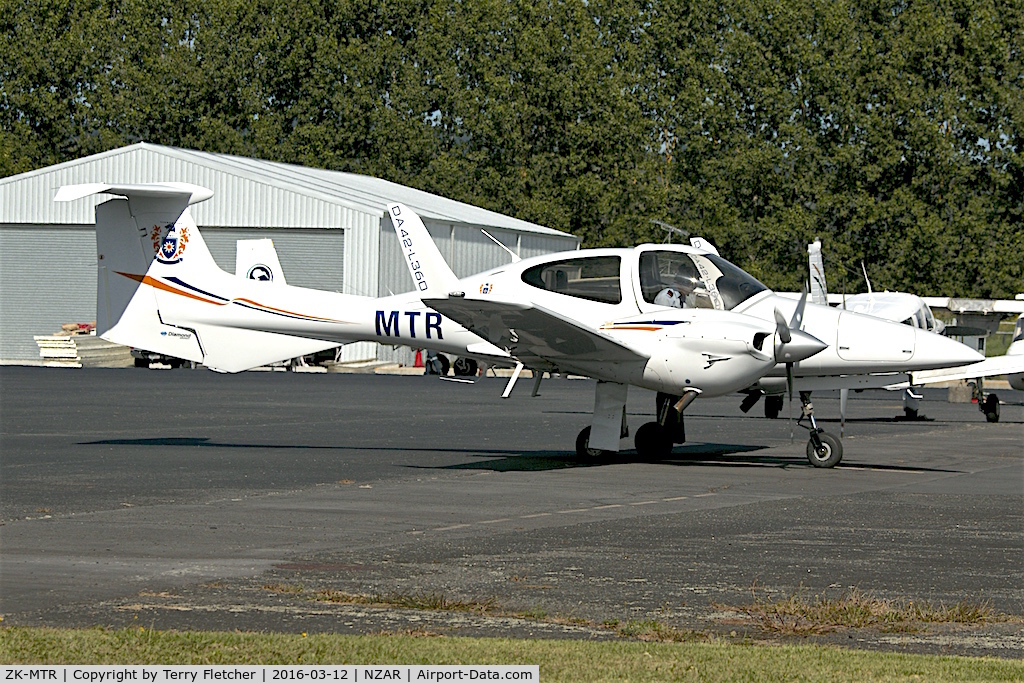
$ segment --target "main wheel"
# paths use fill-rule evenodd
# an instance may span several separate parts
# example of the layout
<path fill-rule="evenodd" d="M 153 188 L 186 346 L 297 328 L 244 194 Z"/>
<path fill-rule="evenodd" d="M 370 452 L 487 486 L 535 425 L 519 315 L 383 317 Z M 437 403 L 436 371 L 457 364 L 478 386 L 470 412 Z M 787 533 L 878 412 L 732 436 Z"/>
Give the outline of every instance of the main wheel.
<path fill-rule="evenodd" d="M 999 421 L 1000 411 L 1000 405 L 997 395 L 993 393 L 986 396 L 984 400 L 983 408 L 987 421 L 991 423 L 995 423 Z"/>
<path fill-rule="evenodd" d="M 821 445 L 820 449 L 816 449 L 813 440 L 809 440 L 806 449 L 807 460 L 815 467 L 822 468 L 830 468 L 834 467 L 841 461 L 842 455 L 842 445 L 840 441 L 833 436 L 823 432 L 819 432 L 818 435 Z"/>
<path fill-rule="evenodd" d="M 672 440 L 669 431 L 659 423 L 651 421 L 642 425 L 635 434 L 634 441 L 638 456 L 645 458 L 656 458 L 668 456 L 672 449 Z"/>
<path fill-rule="evenodd" d="M 607 454 L 607 451 L 600 449 L 593 449 L 589 447 L 589 440 L 592 428 L 588 426 L 581 430 L 576 439 L 576 452 L 578 457 L 583 458 L 594 458 L 601 457 Z"/>
<path fill-rule="evenodd" d="M 474 359 L 462 357 L 457 357 L 453 364 L 454 375 L 461 377 L 475 376 L 477 372 L 477 363 Z"/>
<path fill-rule="evenodd" d="M 780 395 L 765 395 L 764 406 L 765 417 L 769 419 L 777 419 L 784 405 L 784 397 Z"/>
<path fill-rule="evenodd" d="M 436 358 L 431 359 L 427 361 L 427 374 L 437 374 L 441 376 L 447 376 L 450 368 L 450 361 L 444 354 L 437 354 Z"/>

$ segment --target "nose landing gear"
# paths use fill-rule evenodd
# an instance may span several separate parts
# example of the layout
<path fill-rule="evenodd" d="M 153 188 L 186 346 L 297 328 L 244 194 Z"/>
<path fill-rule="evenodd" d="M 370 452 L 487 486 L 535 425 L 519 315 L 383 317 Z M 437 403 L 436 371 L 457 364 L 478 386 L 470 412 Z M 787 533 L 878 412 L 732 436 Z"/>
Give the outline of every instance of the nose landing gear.
<path fill-rule="evenodd" d="M 843 452 L 841 441 L 817 426 L 814 416 L 809 392 L 799 392 L 802 406 L 801 415 L 797 422 L 799 426 L 807 428 L 810 436 L 806 450 L 806 456 L 812 466 L 820 468 L 833 468 L 841 461 Z M 809 421 L 809 426 L 803 424 L 805 419 Z"/>

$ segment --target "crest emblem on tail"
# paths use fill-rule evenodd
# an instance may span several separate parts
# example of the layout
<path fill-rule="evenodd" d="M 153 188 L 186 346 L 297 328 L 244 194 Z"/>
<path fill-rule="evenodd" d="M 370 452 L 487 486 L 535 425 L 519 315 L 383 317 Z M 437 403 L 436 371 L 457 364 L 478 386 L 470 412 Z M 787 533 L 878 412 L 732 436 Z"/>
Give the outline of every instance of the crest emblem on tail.
<path fill-rule="evenodd" d="M 170 230 L 162 242 L 160 248 L 157 253 L 157 260 L 165 264 L 174 264 L 180 261 L 188 242 L 188 230 L 186 226 L 177 226 L 177 228 L 172 225 Z"/>

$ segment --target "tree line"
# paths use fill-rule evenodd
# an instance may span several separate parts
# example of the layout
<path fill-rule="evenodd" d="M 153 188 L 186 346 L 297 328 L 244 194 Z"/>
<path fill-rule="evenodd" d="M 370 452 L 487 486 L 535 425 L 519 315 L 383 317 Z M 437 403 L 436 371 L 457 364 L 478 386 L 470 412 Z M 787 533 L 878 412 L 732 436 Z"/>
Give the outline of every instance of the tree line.
<path fill-rule="evenodd" d="M 662 222 L 710 239 L 723 254 L 774 288 L 795 289 L 806 275 L 806 243 L 822 238 L 831 290 L 863 291 L 862 261 L 875 287 L 976 297 L 1008 297 L 1024 290 L 1024 59 L 1024 4 L 1019 0 L 310 0 L 295 4 L 268 0 L 0 0 L 0 178 L 140 141 L 374 175 L 576 234 L 590 247 L 664 241 Z"/>

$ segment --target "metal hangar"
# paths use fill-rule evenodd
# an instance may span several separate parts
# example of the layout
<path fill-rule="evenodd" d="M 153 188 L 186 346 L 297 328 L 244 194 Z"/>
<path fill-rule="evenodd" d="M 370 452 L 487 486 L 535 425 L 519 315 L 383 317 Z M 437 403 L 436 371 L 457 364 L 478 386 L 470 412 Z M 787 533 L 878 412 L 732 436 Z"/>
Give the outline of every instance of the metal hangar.
<path fill-rule="evenodd" d="M 481 233 L 481 227 L 522 257 L 579 248 L 579 239 L 572 235 L 377 178 L 242 157 L 139 143 L 0 180 L 0 362 L 34 363 L 41 357 L 32 336 L 54 333 L 65 323 L 93 321 L 96 309 L 96 262 L 94 206 L 109 197 L 100 196 L 69 203 L 55 203 L 52 198 L 61 185 L 100 182 L 133 183 L 176 181 L 194 183 L 214 190 L 213 198 L 193 206 L 191 210 L 219 266 L 234 273 L 236 240 L 272 237 L 289 284 L 360 295 L 383 296 L 413 289 L 384 206 L 390 202 L 402 202 L 417 211 L 457 275 L 464 276 L 507 263 L 510 256 Z M 412 351 L 356 342 L 343 348 L 342 361 L 381 359 L 411 363 Z"/>

